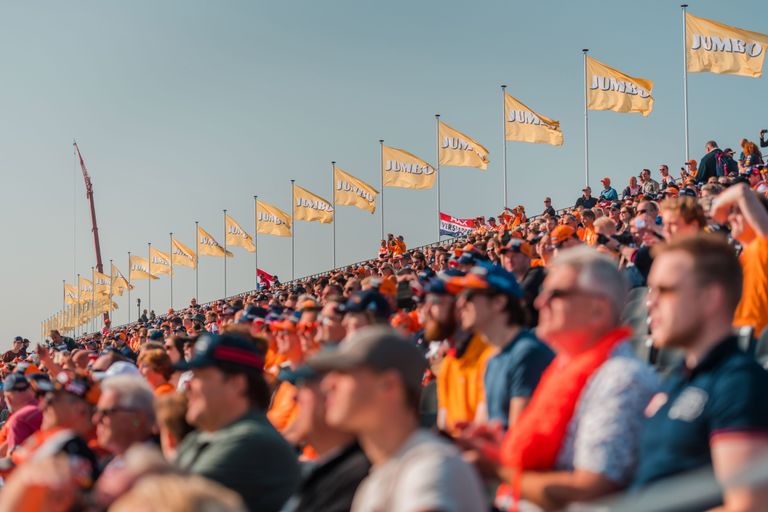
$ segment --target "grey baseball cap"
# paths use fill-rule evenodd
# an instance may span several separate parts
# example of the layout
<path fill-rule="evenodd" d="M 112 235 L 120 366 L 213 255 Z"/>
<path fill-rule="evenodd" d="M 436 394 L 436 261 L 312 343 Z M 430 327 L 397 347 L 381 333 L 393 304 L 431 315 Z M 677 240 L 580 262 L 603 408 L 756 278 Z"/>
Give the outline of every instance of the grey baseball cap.
<path fill-rule="evenodd" d="M 346 371 L 358 368 L 368 368 L 376 371 L 395 370 L 399 373 L 406 388 L 417 393 L 422 389 L 422 379 L 428 364 L 423 352 L 413 343 L 388 326 L 370 326 L 357 331 L 348 339 L 339 344 L 335 349 L 325 350 L 309 358 L 305 364 L 318 372 L 341 371 Z"/>

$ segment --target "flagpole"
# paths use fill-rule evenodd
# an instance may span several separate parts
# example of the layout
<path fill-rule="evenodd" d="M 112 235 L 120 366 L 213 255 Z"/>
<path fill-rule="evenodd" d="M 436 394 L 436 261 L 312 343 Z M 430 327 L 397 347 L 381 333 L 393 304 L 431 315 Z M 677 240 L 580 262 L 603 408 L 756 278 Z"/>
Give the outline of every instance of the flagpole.
<path fill-rule="evenodd" d="M 127 310 L 128 320 L 128 324 L 130 324 L 130 320 L 131 300 L 130 292 L 131 288 L 131 268 L 130 259 L 131 253 L 129 250 L 128 252 L 129 263 L 128 268 L 129 273 L 128 282 L 128 293 L 127 297 L 128 303 Z"/>
<path fill-rule="evenodd" d="M 436 128 L 437 150 L 437 157 L 436 161 L 437 171 L 437 211 L 438 243 L 440 240 L 440 223 L 441 203 L 441 199 L 440 195 L 441 193 L 440 184 L 441 180 L 440 163 L 440 151 L 439 128 L 439 122 L 440 114 L 435 114 L 436 122 Z"/>
<path fill-rule="evenodd" d="M 336 213 L 335 184 L 335 161 L 332 161 L 332 196 L 333 218 L 333 269 L 336 270 L 336 223 L 337 217 Z M 382 222 L 382 234 L 383 232 L 383 220 Z M 383 209 L 382 211 L 382 218 L 383 216 Z"/>
<path fill-rule="evenodd" d="M 503 203 L 505 210 L 508 208 L 508 196 L 507 155 L 506 128 L 506 108 L 505 104 L 506 96 L 506 85 L 501 85 L 502 95 L 502 125 L 503 169 Z"/>
<path fill-rule="evenodd" d="M 291 200 L 291 253 L 292 257 L 291 260 L 291 280 L 293 281 L 295 278 L 295 223 L 294 219 L 295 207 L 295 180 L 291 178 L 291 191 L 292 195 Z"/>
<path fill-rule="evenodd" d="M 152 311 L 151 302 L 151 276 L 153 275 L 151 272 L 151 242 L 148 242 L 148 271 L 149 275 L 148 282 L 148 311 L 150 312 Z"/>
<path fill-rule="evenodd" d="M 584 154 L 585 176 L 585 186 L 589 186 L 589 165 L 588 122 L 588 85 L 587 81 L 588 77 L 587 72 L 587 56 L 589 49 L 583 49 L 584 63 L 584 138 Z"/>
<path fill-rule="evenodd" d="M 110 320 L 110 327 L 113 321 L 112 318 L 112 306 L 113 286 L 112 259 L 110 259 L 110 284 L 108 302 L 108 312 L 109 310 L 108 316 Z"/>
<path fill-rule="evenodd" d="M 687 163 L 689 160 L 689 131 L 688 108 L 688 92 L 687 69 L 687 33 L 686 12 L 687 4 L 682 4 L 681 6 L 683 17 L 683 88 L 684 110 L 684 116 L 685 160 Z"/>
<path fill-rule="evenodd" d="M 62 305 L 64 309 L 66 306 L 66 280 L 62 280 L 63 287 L 62 290 L 63 294 L 62 301 Z"/>
<path fill-rule="evenodd" d="M 95 307 L 95 267 L 92 266 L 92 281 L 91 304 L 91 312 L 90 310 L 91 318 L 91 326 L 92 332 L 95 332 L 97 323 L 96 321 L 96 317 L 94 313 Z"/>
<path fill-rule="evenodd" d="M 259 249 L 257 244 L 258 230 L 258 196 L 254 195 L 254 223 L 255 228 L 254 235 L 255 256 L 256 288 L 257 292 L 259 288 L 258 262 L 258 255 Z"/>
<path fill-rule="evenodd" d="M 195 298 L 198 303 L 200 299 L 199 294 L 199 221 L 195 221 L 196 228 L 195 237 L 196 241 L 195 268 Z"/>
<path fill-rule="evenodd" d="M 380 201 L 381 225 L 381 239 L 385 239 L 385 231 L 384 208 L 384 179 L 383 156 L 383 144 L 384 140 L 381 139 L 379 140 L 380 144 L 380 176 L 381 190 L 380 195 L 381 199 Z"/>
<path fill-rule="evenodd" d="M 225 209 L 223 210 L 224 216 L 224 248 L 224 297 L 225 299 L 227 296 L 227 239 L 226 241 L 227 231 L 226 222 L 227 210 Z"/>
<path fill-rule="evenodd" d="M 170 260 L 170 309 L 173 309 L 173 232 L 170 232 L 169 237 L 170 235 L 170 250 L 169 252 Z"/>

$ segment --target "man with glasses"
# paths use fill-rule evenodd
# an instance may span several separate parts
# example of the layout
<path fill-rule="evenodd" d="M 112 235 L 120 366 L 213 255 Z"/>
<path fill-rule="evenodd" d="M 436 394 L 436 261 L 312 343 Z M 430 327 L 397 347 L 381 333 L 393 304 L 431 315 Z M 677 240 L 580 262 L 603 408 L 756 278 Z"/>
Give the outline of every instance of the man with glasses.
<path fill-rule="evenodd" d="M 511 485 L 501 492 L 502 501 L 508 504 L 511 498 L 532 502 L 545 509 L 562 509 L 572 502 L 593 500 L 623 488 L 632 478 L 637 461 L 644 408 L 657 388 L 657 379 L 651 368 L 636 358 L 629 342 L 631 330 L 620 325 L 620 318 L 627 292 L 626 280 L 611 258 L 589 247 L 583 246 L 562 251 L 552 262 L 536 303 L 540 316 L 537 334 L 556 350 L 557 356 L 543 375 L 524 414 L 503 440 L 499 439 L 501 454 L 495 465 L 498 477 Z M 488 438 L 480 438 L 472 455 L 479 456 L 487 452 Z"/>
<path fill-rule="evenodd" d="M 10 456 L 18 446 L 40 428 L 42 421 L 42 415 L 35 392 L 32 388 L 28 379 L 21 372 L 14 372 L 5 378 L 2 385 L 5 401 L 11 413 L 3 428 L 6 434 L 5 443 L 0 449 L 0 456 Z"/>
<path fill-rule="evenodd" d="M 339 309 L 340 303 L 340 299 L 330 299 L 323 307 L 317 320 L 318 325 L 315 340 L 320 347 L 324 347 L 338 344 L 346 337 L 346 330 L 342 324 L 343 316 Z"/>
<path fill-rule="evenodd" d="M 555 210 L 552 206 L 552 201 L 550 197 L 545 197 L 544 202 L 544 210 L 542 214 L 543 215 L 555 216 L 556 215 L 556 211 Z"/>
<path fill-rule="evenodd" d="M 663 190 L 670 184 L 676 183 L 674 177 L 669 174 L 669 170 L 668 165 L 664 164 L 659 165 L 659 170 L 661 177 L 660 182 L 660 186 Z"/>
<path fill-rule="evenodd" d="M 675 240 L 656 249 L 655 260 L 649 279 L 650 292 L 648 298 L 650 324 L 654 343 L 662 347 L 682 349 L 684 361 L 669 377 L 661 390 L 648 405 L 641 443 L 640 462 L 633 486 L 642 489 L 676 474 L 707 468 L 705 480 L 697 480 L 698 489 L 715 490 L 704 502 L 686 503 L 688 509 L 707 510 L 723 505 L 721 510 L 765 510 L 768 499 L 763 474 L 768 456 L 768 403 L 761 392 L 768 387 L 768 374 L 752 357 L 740 349 L 732 330 L 734 314 L 742 294 L 742 270 L 734 251 L 724 240 L 709 235 Z M 719 484 L 724 487 L 721 501 Z M 648 493 L 655 494 L 651 486 Z M 718 482 L 710 481 L 713 475 Z"/>

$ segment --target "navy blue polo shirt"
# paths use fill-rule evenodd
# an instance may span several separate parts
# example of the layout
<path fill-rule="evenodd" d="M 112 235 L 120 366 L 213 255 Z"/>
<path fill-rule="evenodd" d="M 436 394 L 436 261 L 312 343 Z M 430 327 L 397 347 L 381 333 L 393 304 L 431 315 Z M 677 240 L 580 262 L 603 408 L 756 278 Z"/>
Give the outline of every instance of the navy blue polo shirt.
<path fill-rule="evenodd" d="M 485 394 L 489 420 L 495 420 L 500 421 L 506 431 L 508 425 L 510 400 L 517 397 L 528 398 L 532 395 L 543 372 L 554 358 L 554 352 L 530 331 L 522 329 L 498 354 L 489 359 L 484 376 Z"/>
<path fill-rule="evenodd" d="M 693 371 L 681 366 L 667 380 L 658 394 L 653 397 L 646 410 L 646 421 L 641 435 L 639 464 L 632 487 L 639 488 L 659 480 L 688 471 L 712 466 L 710 440 L 719 433 L 743 432 L 768 433 L 768 400 L 764 397 L 768 384 L 768 373 L 753 358 L 740 350 L 735 337 L 729 337 L 711 350 Z"/>

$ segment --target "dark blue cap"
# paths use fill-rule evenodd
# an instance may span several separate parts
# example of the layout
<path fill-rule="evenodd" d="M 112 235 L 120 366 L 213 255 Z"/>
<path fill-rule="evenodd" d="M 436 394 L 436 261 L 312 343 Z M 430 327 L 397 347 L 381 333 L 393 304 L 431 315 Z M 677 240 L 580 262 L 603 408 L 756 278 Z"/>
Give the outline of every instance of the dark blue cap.
<path fill-rule="evenodd" d="M 385 297 L 376 290 L 373 289 L 364 291 L 357 292 L 344 303 L 339 306 L 339 311 L 343 313 L 358 313 L 368 311 L 372 312 L 376 316 L 382 318 L 387 318 L 390 313 L 390 307 Z"/>
<path fill-rule="evenodd" d="M 451 278 L 446 281 L 446 288 L 452 293 L 458 293 L 467 289 L 487 290 L 520 298 L 524 296 L 523 291 L 514 275 L 501 267 L 487 262 L 479 262 L 465 276 Z"/>
<path fill-rule="evenodd" d="M 195 344 L 191 361 L 181 361 L 174 366 L 175 369 L 184 370 L 214 366 L 221 364 L 228 364 L 261 370 L 264 366 L 264 356 L 257 350 L 256 346 L 245 338 L 239 335 L 229 333 L 219 335 L 207 334 L 201 335 Z"/>

